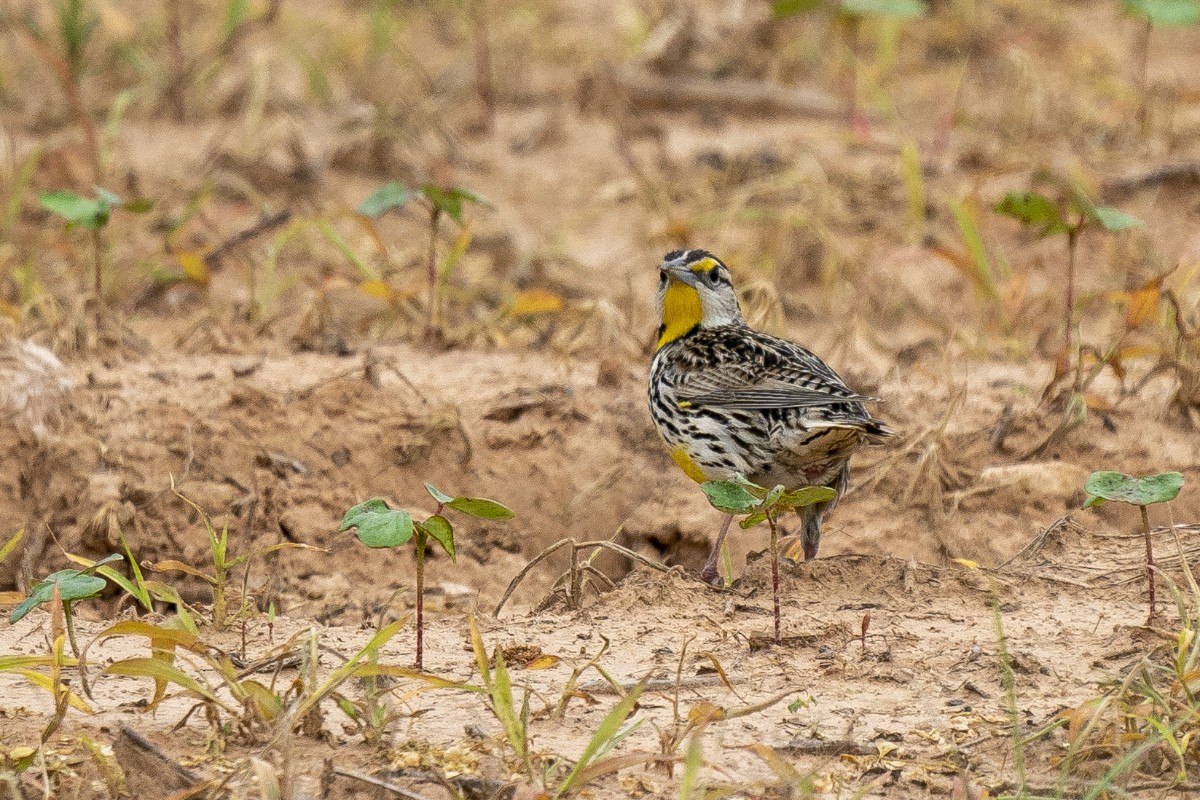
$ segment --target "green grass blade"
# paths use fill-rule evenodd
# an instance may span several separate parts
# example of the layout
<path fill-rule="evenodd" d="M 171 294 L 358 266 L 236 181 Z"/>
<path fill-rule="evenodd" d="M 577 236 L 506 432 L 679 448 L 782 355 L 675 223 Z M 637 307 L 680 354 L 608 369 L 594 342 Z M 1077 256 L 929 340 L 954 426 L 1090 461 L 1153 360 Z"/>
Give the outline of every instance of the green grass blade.
<path fill-rule="evenodd" d="M 553 796 L 556 800 L 577 788 L 576 784 L 592 762 L 601 754 L 612 747 L 611 741 L 621 733 L 622 725 L 633 711 L 638 699 L 646 686 L 646 679 L 643 679 L 630 690 L 628 694 L 617 703 L 604 718 L 586 745 L 575 766 Z"/>

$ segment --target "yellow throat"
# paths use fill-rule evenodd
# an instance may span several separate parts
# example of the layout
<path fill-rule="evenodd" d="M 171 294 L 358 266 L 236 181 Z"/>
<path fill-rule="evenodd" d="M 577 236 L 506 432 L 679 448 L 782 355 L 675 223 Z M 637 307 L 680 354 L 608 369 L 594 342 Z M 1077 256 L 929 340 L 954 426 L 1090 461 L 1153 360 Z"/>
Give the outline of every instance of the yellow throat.
<path fill-rule="evenodd" d="M 703 314 L 700 297 L 696 289 L 679 281 L 671 280 L 666 291 L 663 302 L 662 324 L 656 350 L 687 334 L 701 322 Z"/>

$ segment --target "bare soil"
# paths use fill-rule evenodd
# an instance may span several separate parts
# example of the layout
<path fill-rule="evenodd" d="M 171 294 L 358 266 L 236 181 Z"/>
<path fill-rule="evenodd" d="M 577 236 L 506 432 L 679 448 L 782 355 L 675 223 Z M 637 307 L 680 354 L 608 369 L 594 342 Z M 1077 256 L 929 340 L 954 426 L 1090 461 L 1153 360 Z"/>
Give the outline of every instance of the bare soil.
<path fill-rule="evenodd" d="M 687 721 L 716 713 L 700 738 L 705 797 L 827 797 L 999 797 L 1025 779 L 1034 794 L 1080 796 L 1093 762 L 1063 778 L 1066 729 L 1035 735 L 1127 675 L 1181 624 L 1167 581 L 1186 586 L 1173 528 L 1190 560 L 1200 514 L 1200 364 L 1196 312 L 1200 297 L 1200 56 L 1194 29 L 1154 29 L 1144 87 L 1138 74 L 1138 24 L 1112 3 L 933 3 L 929 17 L 903 24 L 891 69 L 874 22 L 857 34 L 861 119 L 846 120 L 847 28 L 823 15 L 773 21 L 766 4 L 487 3 L 496 102 L 494 131 L 486 132 L 475 88 L 475 26 L 458 4 L 400 5 L 376 19 L 363 4 L 289 3 L 227 47 L 199 10 L 184 12 L 184 58 L 217 52 L 184 91 L 182 120 L 163 93 L 176 69 L 161 7 L 133 1 L 103 3 L 82 95 L 100 125 L 123 89 L 138 89 L 107 143 L 98 180 L 77 121 L 28 36 L 14 26 L 0 64 L 0 146 L 10 187 L 25 162 L 33 172 L 0 239 L 0 335 L 45 345 L 62 359 L 73 388 L 49 394 L 46 431 L 32 431 L 14 405 L 27 365 L 1 361 L 0 535 L 28 528 L 20 547 L 0 564 L 0 589 L 28 589 L 30 579 L 70 566 L 64 552 L 95 558 L 121 550 L 118 528 L 140 562 L 212 567 L 206 530 L 188 498 L 228 532 L 234 554 L 289 541 L 321 550 L 279 550 L 251 560 L 244 583 L 259 613 L 225 631 L 202 627 L 202 640 L 249 665 L 314 631 L 323 676 L 415 604 L 412 552 L 369 551 L 337 527 L 347 507 L 376 495 L 421 515 L 434 509 L 421 484 L 502 501 L 516 512 L 510 523 L 457 519 L 458 559 L 429 558 L 425 670 L 452 681 L 479 682 L 467 626 L 472 614 L 488 647 L 557 657 L 547 669 L 512 668 L 518 699 L 528 692 L 532 749 L 553 786 L 580 755 L 619 693 L 593 669 L 568 691 L 571 669 L 592 659 L 625 691 L 647 677 L 623 769 L 596 776 L 583 797 L 678 797 L 688 741 L 670 741 Z M 852 489 L 828 521 L 818 560 L 782 567 L 784 644 L 770 645 L 771 597 L 765 527 L 731 536 L 732 586 L 713 590 L 696 578 L 721 517 L 665 454 L 645 410 L 644 385 L 654 330 L 654 266 L 674 246 L 705 246 L 732 264 L 751 320 L 822 354 L 903 436 L 855 457 Z M 331 701 L 317 730 L 264 736 L 214 726 L 178 691 L 149 712 L 152 680 L 100 674 L 112 661 L 149 655 L 144 640 L 112 637 L 90 648 L 91 715 L 72 710 L 43 749 L 48 772 L 11 770 L 16 748 L 36 746 L 53 709 L 49 695 L 18 674 L 0 671 L 0 770 L 18 793 L 67 797 L 168 796 L 207 780 L 209 796 L 267 796 L 263 765 L 290 797 L 382 797 L 360 774 L 424 797 L 540 797 L 480 694 L 400 679 L 389 701 L 396 717 L 380 744 L 367 745 Z M 989 210 L 1041 169 L 1057 170 L 1146 223 L 1133 233 L 1084 232 L 1077 251 L 1079 342 L 1118 355 L 1083 391 L 1084 417 L 1045 390 L 1061 357 L 1066 250 L 1062 237 L 1041 238 Z M 466 185 L 491 204 L 467 210 L 469 238 L 444 219 L 438 254 L 467 246 L 446 284 L 442 335 L 424 339 L 427 215 L 411 210 L 369 224 L 351 212 L 380 183 Z M 1097 469 L 1185 474 L 1178 500 L 1150 510 L 1167 612 L 1148 627 L 1139 512 L 1113 503 L 1081 512 L 1086 476 Z M 838 113 L 749 108 L 737 100 L 661 108 L 621 83 L 622 69 L 668 81 L 723 78 L 819 92 Z M 105 312 L 89 300 L 92 239 L 39 208 L 36 192 L 92 186 L 156 200 L 149 217 L 115 211 L 106 238 Z M 605 553 L 593 563 L 615 586 L 594 582 L 581 601 L 562 592 L 565 551 L 534 567 L 495 617 L 509 582 L 541 551 L 563 539 L 619 542 L 664 569 Z M 0 656 L 48 652 L 50 619 L 43 608 L 0 630 Z M 114 588 L 75 609 L 80 642 L 137 612 Z M 1173 787 L 1171 764 L 1149 764 L 1123 781 L 1186 797 L 1198 778 Z M 212 593 L 200 577 L 146 568 L 203 611 Z M 989 289 L 950 206 L 976 222 L 995 274 Z M 923 197 L 915 221 L 901 153 L 911 144 L 919 155 Z M 383 648 L 382 663 L 412 665 L 411 624 Z M 260 677 L 282 688 L 298 678 L 294 660 Z M 201 275 L 185 267 L 225 246 Z M 193 674 L 218 677 L 191 658 Z"/>

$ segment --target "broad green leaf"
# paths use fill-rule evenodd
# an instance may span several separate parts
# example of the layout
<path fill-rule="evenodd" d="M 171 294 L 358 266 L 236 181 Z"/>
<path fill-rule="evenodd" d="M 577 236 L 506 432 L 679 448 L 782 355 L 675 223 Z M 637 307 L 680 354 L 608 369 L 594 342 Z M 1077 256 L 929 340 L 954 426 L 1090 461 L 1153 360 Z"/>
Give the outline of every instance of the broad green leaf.
<path fill-rule="evenodd" d="M 772 5 L 772 13 L 777 18 L 784 18 L 792 16 L 812 10 L 820 5 L 823 0 L 773 0 Z"/>
<path fill-rule="evenodd" d="M 721 511 L 731 514 L 743 514 L 758 506 L 760 500 L 752 495 L 739 483 L 732 481 L 710 481 L 701 484 L 701 488 L 707 496 L 711 505 Z"/>
<path fill-rule="evenodd" d="M 481 519 L 498 520 L 510 519 L 514 517 L 514 512 L 504 505 L 494 501 L 482 498 L 458 497 L 444 504 L 449 508 Z"/>
<path fill-rule="evenodd" d="M 33 591 L 10 615 L 9 620 L 10 624 L 15 624 L 37 606 L 50 601 L 56 584 L 62 600 L 67 603 L 92 597 L 100 593 L 108 583 L 104 578 L 87 574 L 77 569 L 67 569 L 58 571 L 35 583 Z"/>
<path fill-rule="evenodd" d="M 64 218 L 71 225 L 76 225 L 91 230 L 98 230 L 108 223 L 111 211 L 111 205 L 102 199 L 89 199 L 71 192 L 61 191 L 43 192 L 39 197 L 39 202 L 42 207 Z"/>
<path fill-rule="evenodd" d="M 464 202 L 469 202 L 480 205 L 491 205 L 485 200 L 471 191 L 458 187 L 444 189 L 433 184 L 425 184 L 420 191 L 432 206 L 449 216 L 459 225 L 463 225 L 463 218 L 462 211 Z"/>
<path fill-rule="evenodd" d="M 1045 196 L 1035 192 L 1009 192 L 999 204 L 995 207 L 995 211 L 1012 217 L 1023 223 L 1040 229 L 1038 235 L 1047 236 L 1066 231 L 1069 227 L 1057 204 Z"/>
<path fill-rule="evenodd" d="M 809 486 L 784 493 L 780 499 L 781 504 L 785 504 L 790 509 L 794 509 L 808 506 L 834 499 L 837 494 L 835 490 L 829 487 L 821 486 Z"/>
<path fill-rule="evenodd" d="M 1184 476 L 1177 472 L 1170 472 L 1141 477 L 1134 477 L 1111 471 L 1099 471 L 1091 474 L 1085 484 L 1085 490 L 1089 496 L 1084 508 L 1098 505 L 1105 501 L 1116 501 L 1141 506 L 1171 501 L 1176 497 L 1184 484 Z"/>
<path fill-rule="evenodd" d="M 841 0 L 841 10 L 845 13 L 858 16 L 877 16 L 904 19 L 916 18 L 924 15 L 927 10 L 926 3 L 922 0 Z"/>
<path fill-rule="evenodd" d="M 453 501 L 455 498 L 441 491 L 430 483 L 424 483 L 424 487 L 431 496 L 440 504 L 447 504 Z"/>
<path fill-rule="evenodd" d="M 750 529 L 767 520 L 767 514 L 765 510 L 760 510 L 752 513 L 743 519 L 739 521 L 739 526 L 743 529 Z"/>
<path fill-rule="evenodd" d="M 414 529 L 411 516 L 406 510 L 390 509 L 385 500 L 374 498 L 349 509 L 343 519 L 340 530 L 345 531 L 356 527 L 356 537 L 365 545 L 374 548 L 390 548 L 405 544 L 412 538 Z"/>
<path fill-rule="evenodd" d="M 392 182 L 380 187 L 361 203 L 357 209 L 357 213 L 366 216 L 377 217 L 390 210 L 401 208 L 420 195 L 401 184 Z"/>
<path fill-rule="evenodd" d="M 446 518 L 439 515 L 434 515 L 418 525 L 419 529 L 428 536 L 438 542 L 452 559 L 456 562 L 456 555 L 452 525 Z"/>
<path fill-rule="evenodd" d="M 1194 0 L 1124 0 L 1124 5 L 1129 12 L 1143 16 L 1155 25 L 1167 27 L 1184 27 L 1194 25 L 1200 22 L 1200 4 Z"/>
<path fill-rule="evenodd" d="M 1136 227 L 1140 227 L 1144 225 L 1143 221 L 1136 217 L 1113 207 L 1096 207 L 1091 216 L 1106 230 L 1114 232 Z"/>

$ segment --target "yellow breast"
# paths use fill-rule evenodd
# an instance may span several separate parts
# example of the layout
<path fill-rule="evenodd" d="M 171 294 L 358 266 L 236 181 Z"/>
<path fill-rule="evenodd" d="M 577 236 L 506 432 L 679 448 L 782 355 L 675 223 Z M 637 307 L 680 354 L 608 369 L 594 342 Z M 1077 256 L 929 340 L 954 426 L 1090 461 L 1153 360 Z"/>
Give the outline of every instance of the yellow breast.
<path fill-rule="evenodd" d="M 671 454 L 672 458 L 680 467 L 688 477 L 698 483 L 704 483 L 707 479 L 703 469 L 694 461 L 683 447 L 679 446 L 672 449 Z"/>

